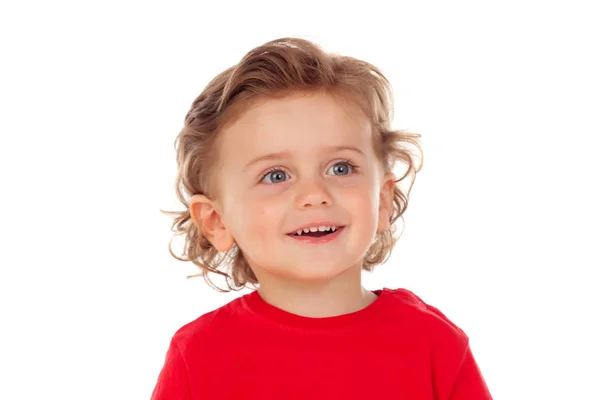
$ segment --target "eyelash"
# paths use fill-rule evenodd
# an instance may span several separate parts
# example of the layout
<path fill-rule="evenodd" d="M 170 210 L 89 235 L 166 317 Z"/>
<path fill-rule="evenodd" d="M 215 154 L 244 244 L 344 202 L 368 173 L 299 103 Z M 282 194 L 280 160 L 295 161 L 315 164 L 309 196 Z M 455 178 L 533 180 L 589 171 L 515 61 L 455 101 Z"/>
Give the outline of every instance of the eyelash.
<path fill-rule="evenodd" d="M 356 172 L 359 168 L 359 167 L 355 165 L 349 160 L 340 160 L 333 164 L 332 166 L 339 164 L 346 164 L 351 168 L 352 172 L 347 175 L 349 175 L 352 173 Z M 281 171 L 285 173 L 285 171 L 280 167 L 272 167 L 267 171 L 263 174 L 261 176 L 259 180 L 260 184 L 267 176 L 273 172 L 277 171 Z"/>

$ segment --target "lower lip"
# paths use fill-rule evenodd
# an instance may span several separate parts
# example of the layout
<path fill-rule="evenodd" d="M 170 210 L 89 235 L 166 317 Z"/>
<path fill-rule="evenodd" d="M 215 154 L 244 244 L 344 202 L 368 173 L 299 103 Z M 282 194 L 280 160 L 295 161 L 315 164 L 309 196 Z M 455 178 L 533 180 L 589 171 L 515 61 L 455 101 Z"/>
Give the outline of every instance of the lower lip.
<path fill-rule="evenodd" d="M 321 244 L 330 242 L 337 238 L 345 227 L 341 227 L 334 232 L 330 234 L 324 236 L 318 237 L 304 236 L 306 235 L 297 236 L 293 234 L 286 235 L 298 241 L 313 244 Z"/>

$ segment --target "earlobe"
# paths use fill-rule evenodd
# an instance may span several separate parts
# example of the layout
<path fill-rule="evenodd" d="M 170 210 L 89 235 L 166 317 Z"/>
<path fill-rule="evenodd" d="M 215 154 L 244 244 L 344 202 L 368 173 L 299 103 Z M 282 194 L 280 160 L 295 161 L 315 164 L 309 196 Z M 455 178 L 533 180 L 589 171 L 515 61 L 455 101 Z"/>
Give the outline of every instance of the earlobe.
<path fill-rule="evenodd" d="M 190 201 L 190 214 L 193 221 L 201 234 L 208 239 L 217 250 L 223 252 L 227 251 L 233 246 L 234 240 L 227 230 L 219 213 L 214 202 L 203 195 L 193 195 Z"/>

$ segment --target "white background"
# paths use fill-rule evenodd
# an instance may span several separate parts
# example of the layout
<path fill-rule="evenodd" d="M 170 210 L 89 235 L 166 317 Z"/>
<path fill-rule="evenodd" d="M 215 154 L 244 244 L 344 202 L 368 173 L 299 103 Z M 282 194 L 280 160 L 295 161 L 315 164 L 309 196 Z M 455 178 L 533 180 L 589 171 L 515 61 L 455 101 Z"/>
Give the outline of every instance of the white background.
<path fill-rule="evenodd" d="M 1 176 L 0 217 L 0 399 L 149 399 L 171 337 L 178 327 L 246 292 L 224 295 L 210 290 L 201 279 L 184 279 L 196 269 L 169 256 L 170 222 L 158 209 L 180 210 L 173 191 L 176 167 L 173 143 L 191 103 L 213 76 L 238 61 L 251 48 L 281 36 L 302 36 L 329 50 L 364 59 L 380 67 L 394 85 L 397 100 L 395 127 L 422 133 L 426 161 L 411 194 L 404 233 L 391 260 L 364 279 L 368 289 L 406 287 L 437 307 L 469 334 L 475 355 L 495 399 L 597 399 L 600 368 L 597 277 L 599 240 L 598 150 L 600 97 L 599 16 L 590 2 L 514 1 L 383 2 L 374 0 L 354 5 L 344 2 L 154 2 L 3 2 L 0 8 L 0 172 Z"/>

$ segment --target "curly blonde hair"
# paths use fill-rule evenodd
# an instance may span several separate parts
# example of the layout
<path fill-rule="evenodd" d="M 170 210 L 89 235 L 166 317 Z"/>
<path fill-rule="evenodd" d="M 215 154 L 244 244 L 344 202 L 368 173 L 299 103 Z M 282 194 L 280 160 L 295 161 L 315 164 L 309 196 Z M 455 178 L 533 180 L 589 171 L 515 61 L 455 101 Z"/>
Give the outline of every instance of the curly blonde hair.
<path fill-rule="evenodd" d="M 212 199 L 216 198 L 218 189 L 214 179 L 218 161 L 219 133 L 227 123 L 231 123 L 251 101 L 259 96 L 276 96 L 295 91 L 325 90 L 340 99 L 357 106 L 371 121 L 374 134 L 374 148 L 387 173 L 391 173 L 398 162 L 406 166 L 406 173 L 396 181 L 393 199 L 393 211 L 390 216 L 390 230 L 378 232 L 363 261 L 363 270 L 372 271 L 375 266 L 387 261 L 397 240 L 395 222 L 406 211 L 410 192 L 417 172 L 421 169 L 423 156 L 418 134 L 391 129 L 393 114 L 392 86 L 378 68 L 366 62 L 349 57 L 325 52 L 312 42 L 298 38 L 283 38 L 268 42 L 248 52 L 239 63 L 217 75 L 194 101 L 185 118 L 184 126 L 175 141 L 178 169 L 175 185 L 177 198 L 185 207 L 184 211 L 160 211 L 173 217 L 173 237 L 169 243 L 169 254 L 181 261 L 190 261 L 201 269 L 201 273 L 187 277 L 202 276 L 211 287 L 222 292 L 242 289 L 251 284 L 255 289 L 259 282 L 237 245 L 225 253 L 219 252 L 202 233 L 191 217 L 189 199 L 196 194 L 203 194 Z M 172 250 L 172 240 L 183 235 L 185 239 L 182 257 L 175 255 Z M 210 272 L 225 278 L 228 289 L 219 288 L 211 279 Z M 398 183 L 411 176 L 410 184 L 406 190 Z M 420 154 L 421 164 L 416 165 L 417 155 L 410 150 L 411 145 Z"/>

